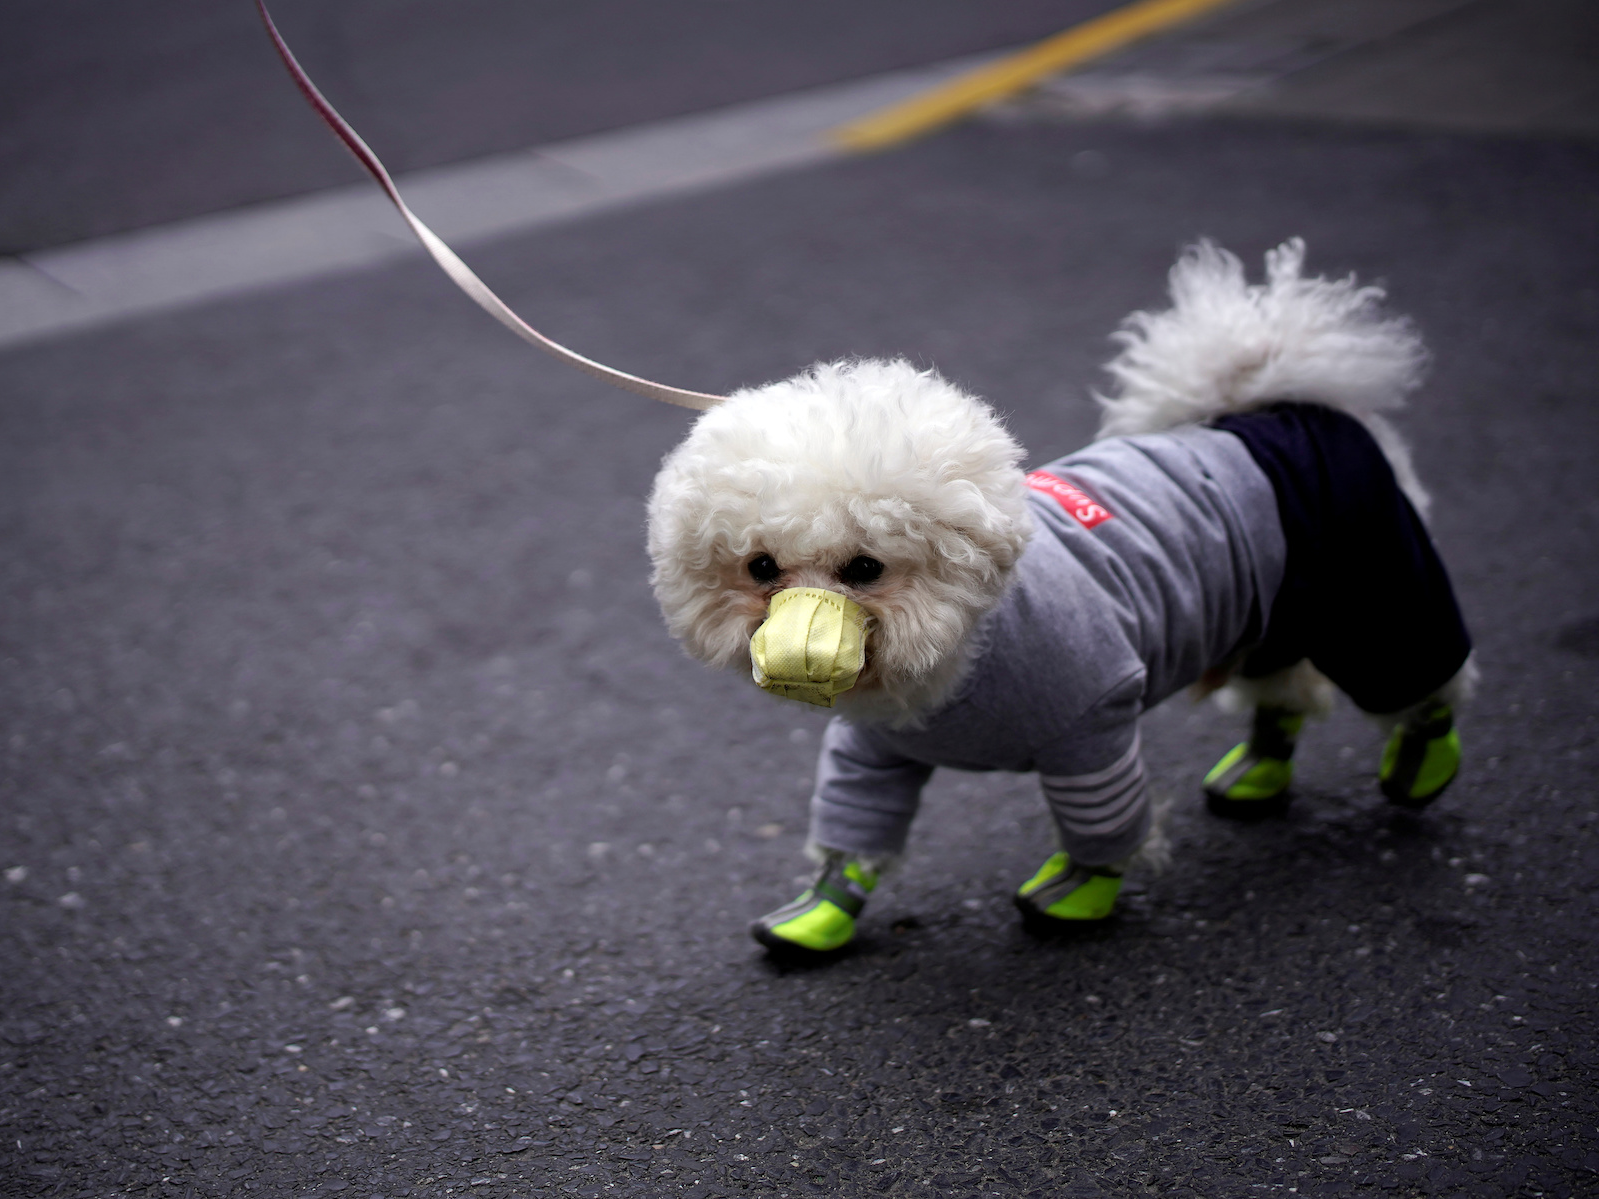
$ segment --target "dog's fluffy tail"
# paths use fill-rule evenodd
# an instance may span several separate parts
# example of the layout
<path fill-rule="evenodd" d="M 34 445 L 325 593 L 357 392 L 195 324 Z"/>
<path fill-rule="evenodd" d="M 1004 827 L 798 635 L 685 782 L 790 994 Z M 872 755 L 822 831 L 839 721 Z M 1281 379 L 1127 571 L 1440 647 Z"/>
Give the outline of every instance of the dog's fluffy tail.
<path fill-rule="evenodd" d="M 1099 437 L 1159 431 L 1282 400 L 1314 401 L 1346 412 L 1366 424 L 1392 464 L 1400 485 L 1424 517 L 1429 501 L 1414 472 L 1406 445 L 1383 415 L 1402 406 L 1408 393 L 1419 384 L 1428 358 L 1420 338 L 1408 321 L 1381 313 L 1382 288 L 1358 285 L 1353 276 L 1335 280 L 1302 276 L 1305 244 L 1296 237 L 1266 254 L 1267 282 L 1248 285 L 1239 258 L 1207 240 L 1188 249 L 1173 267 L 1168 280 L 1173 307 L 1163 312 L 1133 312 L 1115 337 L 1123 349 L 1107 368 L 1118 384 L 1114 395 L 1095 397 L 1104 408 Z"/>

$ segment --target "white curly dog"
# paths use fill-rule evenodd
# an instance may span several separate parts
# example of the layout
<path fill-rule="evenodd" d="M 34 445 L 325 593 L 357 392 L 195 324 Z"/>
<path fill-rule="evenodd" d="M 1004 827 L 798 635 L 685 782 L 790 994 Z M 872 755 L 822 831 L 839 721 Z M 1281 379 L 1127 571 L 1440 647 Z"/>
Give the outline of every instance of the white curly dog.
<path fill-rule="evenodd" d="M 1409 323 L 1382 314 L 1380 289 L 1302 274 L 1304 244 L 1293 239 L 1267 255 L 1267 282 L 1249 285 L 1238 258 L 1206 242 L 1188 250 L 1170 272 L 1171 309 L 1126 319 L 1096 442 L 1029 474 L 1022 449 L 986 404 L 905 361 L 840 361 L 734 395 L 705 413 L 664 461 L 648 505 L 654 589 L 672 634 L 701 662 L 746 672 L 773 695 L 836 708 L 818 762 L 809 847 L 821 874 L 800 898 L 755 921 L 754 935 L 774 951 L 824 953 L 846 946 L 880 873 L 902 850 L 923 786 L 935 767 L 1036 772 L 1059 835 L 1059 848 L 1015 896 L 1031 927 L 1076 928 L 1111 914 L 1127 862 L 1156 843 L 1137 733 L 1141 713 L 1184 687 L 1218 690 L 1254 715 L 1251 731 L 1204 779 L 1212 810 L 1238 817 L 1280 811 L 1286 801 L 1299 726 L 1339 689 L 1391 730 L 1377 773 L 1390 801 L 1424 806 L 1454 778 L 1461 754 L 1452 716 L 1471 682 L 1470 644 L 1447 578 L 1422 521 L 1428 502 L 1388 416 L 1419 383 L 1427 355 Z"/>

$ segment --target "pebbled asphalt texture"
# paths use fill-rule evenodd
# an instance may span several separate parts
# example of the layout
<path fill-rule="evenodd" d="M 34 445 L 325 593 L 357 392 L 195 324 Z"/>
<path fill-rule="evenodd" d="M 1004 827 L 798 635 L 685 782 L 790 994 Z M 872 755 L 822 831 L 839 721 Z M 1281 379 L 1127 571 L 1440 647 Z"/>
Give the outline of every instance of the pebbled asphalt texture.
<path fill-rule="evenodd" d="M 940 774 L 901 873 L 873 898 L 856 951 L 822 970 L 775 967 L 746 937 L 745 921 L 795 893 L 811 763 L 823 717 L 691 664 L 664 634 L 647 588 L 641 498 L 688 414 L 607 390 L 508 339 L 421 261 L 19 349 L 0 356 L 0 750 L 0 1189 L 15 1195 L 440 1195 L 1577 1196 L 1596 1190 L 1594 956 L 1599 839 L 1594 691 L 1599 682 L 1599 288 L 1595 276 L 1599 153 L 1591 144 L 1220 122 L 1160 126 L 968 127 L 891 156 L 850 161 L 480 248 L 470 257 L 518 310 L 583 352 L 665 381 L 715 390 L 769 379 L 832 355 L 903 353 L 992 398 L 1039 462 L 1087 440 L 1107 334 L 1130 308 L 1160 303 L 1164 270 L 1184 242 L 1208 234 L 1248 256 L 1303 233 L 1317 269 L 1385 280 L 1436 350 L 1436 371 L 1404 423 L 1436 498 L 1435 531 L 1478 639 L 1485 686 L 1463 724 L 1468 766 L 1448 796 L 1420 816 L 1387 808 L 1373 786 L 1380 734 L 1346 709 L 1307 735 L 1289 815 L 1247 827 L 1212 819 L 1197 802 L 1197 778 L 1236 737 L 1237 721 L 1179 698 L 1149 716 L 1146 738 L 1155 785 L 1172 800 L 1173 869 L 1136 882 L 1119 918 L 1070 942 L 1033 941 L 1017 927 L 1008 894 L 1044 852 L 1047 819 L 1029 778 Z"/>

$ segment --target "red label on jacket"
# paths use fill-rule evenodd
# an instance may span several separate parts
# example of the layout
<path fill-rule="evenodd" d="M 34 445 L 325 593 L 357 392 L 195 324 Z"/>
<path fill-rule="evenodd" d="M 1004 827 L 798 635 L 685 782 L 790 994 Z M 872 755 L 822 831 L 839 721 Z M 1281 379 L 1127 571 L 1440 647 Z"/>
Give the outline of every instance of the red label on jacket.
<path fill-rule="evenodd" d="M 1034 490 L 1050 495 L 1076 520 L 1086 529 L 1091 529 L 1113 517 L 1112 513 L 1074 484 L 1042 471 L 1032 471 L 1026 477 L 1027 485 Z"/>

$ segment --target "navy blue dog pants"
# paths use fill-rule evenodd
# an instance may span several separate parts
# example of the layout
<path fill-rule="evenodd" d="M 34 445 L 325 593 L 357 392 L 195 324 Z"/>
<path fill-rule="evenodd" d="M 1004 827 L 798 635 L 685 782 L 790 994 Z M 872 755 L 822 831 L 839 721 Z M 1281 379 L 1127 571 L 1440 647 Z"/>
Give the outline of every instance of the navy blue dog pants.
<path fill-rule="evenodd" d="M 1287 548 L 1285 573 L 1260 642 L 1248 650 L 1240 668 L 1244 678 L 1261 678 L 1307 659 L 1367 713 L 1394 713 L 1427 699 L 1463 667 L 1472 646 L 1444 566 L 1419 515 L 1399 487 L 1389 463 L 1366 428 L 1350 416 L 1319 404 L 1283 402 L 1250 413 L 1220 417 L 1211 424 L 1240 438 L 1274 487 Z"/>

